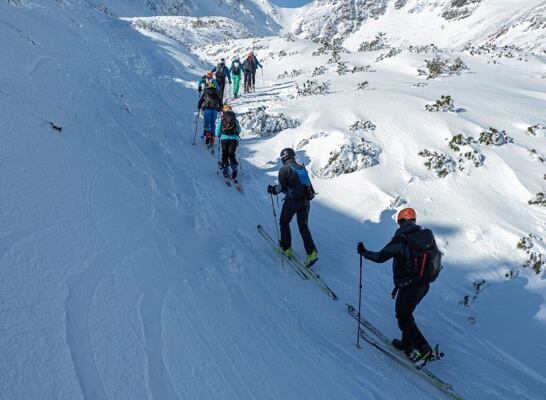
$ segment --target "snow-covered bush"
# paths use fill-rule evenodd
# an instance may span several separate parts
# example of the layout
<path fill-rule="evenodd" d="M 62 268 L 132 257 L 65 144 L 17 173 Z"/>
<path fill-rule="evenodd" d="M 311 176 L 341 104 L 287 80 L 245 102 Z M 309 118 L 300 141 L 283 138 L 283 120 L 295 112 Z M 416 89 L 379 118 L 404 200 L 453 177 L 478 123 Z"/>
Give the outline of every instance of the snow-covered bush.
<path fill-rule="evenodd" d="M 313 77 L 317 76 L 322 75 L 326 72 L 326 67 L 322 66 L 317 66 L 319 67 L 315 67 L 314 72 L 313 70 L 312 77 Z"/>
<path fill-rule="evenodd" d="M 349 71 L 349 69 L 347 65 L 347 62 L 338 62 L 336 72 L 340 76 L 348 73 Z"/>
<path fill-rule="evenodd" d="M 434 79 L 440 76 L 446 77 L 454 75 L 460 75 L 464 71 L 470 70 L 460 57 L 458 57 L 454 60 L 452 62 L 448 59 L 444 59 L 437 55 L 431 60 L 425 60 L 426 66 L 423 68 L 418 69 L 418 75 L 426 75 L 428 79 Z"/>
<path fill-rule="evenodd" d="M 282 35 L 282 38 L 289 42 L 294 42 L 296 41 L 296 37 L 293 33 L 289 32 Z"/>
<path fill-rule="evenodd" d="M 366 41 L 360 44 L 358 51 L 362 52 L 367 51 L 371 51 L 382 50 L 390 47 L 386 35 L 386 33 L 382 32 L 378 32 L 374 39 L 370 41 Z"/>
<path fill-rule="evenodd" d="M 434 44 L 429 44 L 427 45 L 420 45 L 416 46 L 410 45 L 407 49 L 409 52 L 418 54 L 427 53 L 438 53 L 443 51 Z"/>
<path fill-rule="evenodd" d="M 478 141 L 480 144 L 489 145 L 495 145 L 499 146 L 508 143 L 513 143 L 513 138 L 507 135 L 505 131 L 500 131 L 492 127 L 491 126 L 488 130 L 481 132 Z"/>
<path fill-rule="evenodd" d="M 360 82 L 357 86 L 357 90 L 360 90 L 367 89 L 369 85 L 369 83 L 366 79 L 366 81 Z"/>
<path fill-rule="evenodd" d="M 375 62 L 377 62 L 375 63 L 385 60 L 383 59 L 391 58 L 396 56 L 402 52 L 402 49 L 398 48 L 392 48 L 386 53 L 382 54 L 376 58 Z"/>
<path fill-rule="evenodd" d="M 370 65 L 367 65 L 363 66 L 353 66 L 351 73 L 366 72 L 374 72 L 376 71 L 372 70 Z"/>
<path fill-rule="evenodd" d="M 456 161 L 447 154 L 436 151 L 432 152 L 427 149 L 424 149 L 417 154 L 420 156 L 426 158 L 426 160 L 424 164 L 428 169 L 433 171 L 437 176 L 441 178 L 445 177 L 449 174 L 455 172 L 457 169 L 457 165 Z"/>
<path fill-rule="evenodd" d="M 350 131 L 355 132 L 361 133 L 373 131 L 376 129 L 376 125 L 370 121 L 368 120 L 359 120 L 350 126 L 349 129 Z"/>
<path fill-rule="evenodd" d="M 516 247 L 520 250 L 524 251 L 528 257 L 526 261 L 524 262 L 523 267 L 532 269 L 537 275 L 541 274 L 542 272 L 546 270 L 546 260 L 543 253 L 538 249 L 538 244 L 539 242 L 543 248 L 544 244 L 543 239 L 534 234 L 530 234 L 527 236 L 521 238 Z"/>
<path fill-rule="evenodd" d="M 536 194 L 534 198 L 528 201 L 528 204 L 533 205 L 539 205 L 545 207 L 546 207 L 546 197 L 545 193 L 541 192 L 540 192 Z"/>
<path fill-rule="evenodd" d="M 478 299 L 479 296 L 481 292 L 489 286 L 486 280 L 482 279 L 480 279 L 473 282 L 473 286 L 474 292 L 473 294 L 468 294 L 463 297 L 463 300 L 460 301 L 459 304 L 465 307 L 470 307 L 473 302 Z"/>
<path fill-rule="evenodd" d="M 282 50 L 280 52 L 279 50 L 278 57 L 279 59 L 287 56 L 287 55 L 286 51 Z"/>
<path fill-rule="evenodd" d="M 347 143 L 343 145 L 338 149 L 331 152 L 330 157 L 326 165 L 318 171 L 317 175 L 322 178 L 331 178 L 363 169 L 371 167 L 379 163 L 378 159 L 380 151 L 376 146 L 362 139 L 357 143 Z"/>
<path fill-rule="evenodd" d="M 469 163 L 475 167 L 482 166 L 485 158 L 480 152 L 471 146 L 477 144 L 476 140 L 472 137 L 468 137 L 461 134 L 456 134 L 458 135 L 453 136 L 449 142 L 448 145 L 452 150 L 458 153 L 457 158 L 458 170 L 464 170 Z M 467 149 L 462 149 L 464 147 Z"/>
<path fill-rule="evenodd" d="M 296 149 L 301 149 L 305 146 L 311 142 L 309 141 L 322 137 L 327 136 L 327 133 L 323 131 L 316 133 L 307 138 L 302 139 L 296 146 Z"/>
<path fill-rule="evenodd" d="M 540 132 L 545 133 L 546 131 L 546 126 L 545 126 L 542 124 L 535 124 L 537 125 L 529 126 L 527 129 L 527 131 L 530 135 L 537 136 L 537 133 Z"/>
<path fill-rule="evenodd" d="M 530 149 L 529 152 L 532 160 L 542 162 L 540 163 L 544 163 L 546 161 L 546 157 L 538 152 L 536 149 Z"/>
<path fill-rule="evenodd" d="M 498 46 L 494 44 L 485 44 L 478 47 L 468 45 L 463 48 L 463 51 L 473 56 L 480 55 L 487 56 L 493 58 L 501 58 L 516 59 L 520 61 L 527 61 L 522 50 L 517 47 L 512 45 L 508 46 Z"/>
<path fill-rule="evenodd" d="M 328 93 L 331 83 L 327 81 L 320 83 L 315 80 L 306 80 L 301 87 L 298 83 L 296 86 L 298 96 L 324 95 L 324 94 Z"/>
<path fill-rule="evenodd" d="M 455 111 L 453 99 L 448 95 L 442 95 L 440 99 L 438 100 L 433 104 L 427 104 L 425 107 L 426 110 L 430 112 L 453 112 Z"/>
<path fill-rule="evenodd" d="M 240 115 L 240 121 L 242 128 L 260 136 L 265 137 L 274 135 L 283 130 L 297 127 L 301 124 L 297 120 L 286 117 L 283 113 L 275 114 L 270 114 L 266 112 L 266 107 L 262 106 L 257 108 L 248 110 L 246 113 Z"/>
<path fill-rule="evenodd" d="M 286 71 L 285 71 L 281 74 L 276 78 L 280 80 L 290 78 L 294 78 L 302 74 L 303 72 L 303 70 L 295 70 L 295 69 L 290 72 Z"/>

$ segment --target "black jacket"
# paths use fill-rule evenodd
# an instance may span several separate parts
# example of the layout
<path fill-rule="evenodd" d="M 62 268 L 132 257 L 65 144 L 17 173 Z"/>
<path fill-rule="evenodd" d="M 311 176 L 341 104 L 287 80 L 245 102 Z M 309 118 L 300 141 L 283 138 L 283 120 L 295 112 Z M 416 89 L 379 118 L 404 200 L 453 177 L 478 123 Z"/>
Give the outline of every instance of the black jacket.
<path fill-rule="evenodd" d="M 402 223 L 395 233 L 391 240 L 381 251 L 377 252 L 366 250 L 363 256 L 367 259 L 378 263 L 382 263 L 392 258 L 393 260 L 393 280 L 396 287 L 410 286 L 413 278 L 407 268 L 411 260 L 411 254 L 408 243 L 403 237 L 403 235 L 412 233 L 423 229 L 413 221 L 409 220 Z"/>
<path fill-rule="evenodd" d="M 251 72 L 255 72 L 257 68 L 256 65 L 256 64 L 253 58 L 246 58 L 244 62 L 243 63 L 243 68 L 244 72 L 248 73 Z"/>
<path fill-rule="evenodd" d="M 291 165 L 297 166 L 304 168 L 306 168 L 299 164 L 293 159 L 288 159 L 280 169 L 278 173 L 278 181 L 279 183 L 276 187 L 276 194 L 283 193 L 287 195 L 286 200 L 304 201 L 306 200 L 305 196 L 297 194 L 295 197 L 290 195 L 298 188 L 298 183 L 296 173 L 292 170 Z M 311 190 L 314 194 L 314 190 L 311 184 Z"/>

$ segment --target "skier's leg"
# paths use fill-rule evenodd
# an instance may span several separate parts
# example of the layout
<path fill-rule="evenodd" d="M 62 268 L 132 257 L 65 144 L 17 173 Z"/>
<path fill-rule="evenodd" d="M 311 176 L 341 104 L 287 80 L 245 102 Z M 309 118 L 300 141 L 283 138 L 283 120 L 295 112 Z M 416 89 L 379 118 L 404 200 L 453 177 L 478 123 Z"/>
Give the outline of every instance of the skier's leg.
<path fill-rule="evenodd" d="M 298 208 L 297 213 L 297 220 L 298 226 L 302 239 L 304 243 L 305 250 L 307 255 L 311 254 L 316 248 L 310 231 L 308 225 L 308 218 L 310 207 L 308 201 Z"/>
<path fill-rule="evenodd" d="M 237 97 L 238 95 L 239 90 L 240 86 L 240 76 L 235 75 L 234 77 L 233 75 L 233 91 L 234 97 Z"/>
<path fill-rule="evenodd" d="M 396 317 L 398 321 L 398 325 L 402 333 L 402 342 L 417 350 L 422 351 L 430 349 L 429 344 L 416 325 L 413 313 L 416 307 L 429 290 L 429 284 L 426 283 L 399 289 L 396 301 Z"/>
<path fill-rule="evenodd" d="M 297 208 L 292 200 L 288 199 L 284 201 L 281 212 L 279 224 L 280 224 L 280 244 L 283 250 L 291 249 L 291 238 L 290 223 L 293 217 L 296 212 Z"/>
<path fill-rule="evenodd" d="M 226 175 L 227 177 L 229 162 L 228 164 L 229 150 L 229 140 L 221 140 L 221 144 L 222 152 L 221 160 L 222 171 L 225 177 Z"/>
<path fill-rule="evenodd" d="M 230 142 L 228 151 L 229 155 L 229 160 L 231 168 L 232 174 L 232 179 L 236 179 L 238 171 L 236 156 L 236 150 L 238 145 L 238 141 L 231 139 Z"/>

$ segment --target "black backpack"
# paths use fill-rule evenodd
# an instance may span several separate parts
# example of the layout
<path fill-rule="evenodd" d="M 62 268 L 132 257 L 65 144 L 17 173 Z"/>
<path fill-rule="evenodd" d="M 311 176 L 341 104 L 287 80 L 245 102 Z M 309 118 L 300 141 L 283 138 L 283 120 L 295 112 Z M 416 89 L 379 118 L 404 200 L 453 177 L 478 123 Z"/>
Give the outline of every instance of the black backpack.
<path fill-rule="evenodd" d="M 430 229 L 423 229 L 403 236 L 410 250 L 410 256 L 407 267 L 408 271 L 413 278 L 412 283 L 427 283 L 434 282 L 438 277 L 442 269 L 441 260 L 442 254 L 439 250 L 436 244 L 433 233 Z"/>
<path fill-rule="evenodd" d="M 232 111 L 227 111 L 222 113 L 221 124 L 222 122 L 222 133 L 234 135 L 235 134 L 237 134 L 236 129 L 236 116 L 234 112 Z"/>
<path fill-rule="evenodd" d="M 203 106 L 204 108 L 208 108 L 215 109 L 219 107 L 219 94 L 217 88 L 213 86 L 209 86 L 204 89 L 203 100 Z"/>
<path fill-rule="evenodd" d="M 216 67 L 215 74 L 217 81 L 221 81 L 221 80 L 225 79 L 225 72 L 224 67 L 219 65 L 219 66 Z"/>

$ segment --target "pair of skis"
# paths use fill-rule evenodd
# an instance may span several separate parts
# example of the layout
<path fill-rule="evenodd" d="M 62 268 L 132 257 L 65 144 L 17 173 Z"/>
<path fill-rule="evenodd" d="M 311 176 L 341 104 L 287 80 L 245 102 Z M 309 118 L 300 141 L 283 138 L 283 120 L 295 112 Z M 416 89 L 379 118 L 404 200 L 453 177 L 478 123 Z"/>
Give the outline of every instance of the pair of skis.
<path fill-rule="evenodd" d="M 258 232 L 272 247 L 276 253 L 280 256 L 282 260 L 286 261 L 290 267 L 294 270 L 299 277 L 304 280 L 311 280 L 327 295 L 334 300 L 338 299 L 337 295 L 331 290 L 316 272 L 311 269 L 304 266 L 304 263 L 295 256 L 287 257 L 285 255 L 278 251 L 278 246 L 274 239 L 265 231 L 262 225 L 257 225 Z"/>
<path fill-rule="evenodd" d="M 431 383 L 440 390 L 453 399 L 458 400 L 463 400 L 463 398 L 455 392 L 451 384 L 445 382 L 429 370 L 424 366 L 419 367 L 410 360 L 399 350 L 394 347 L 391 341 L 380 331 L 361 315 L 359 315 L 357 310 L 351 305 L 347 303 L 347 312 L 360 323 L 361 327 L 360 335 L 362 339 L 387 356 L 412 371 L 419 375 Z"/>

